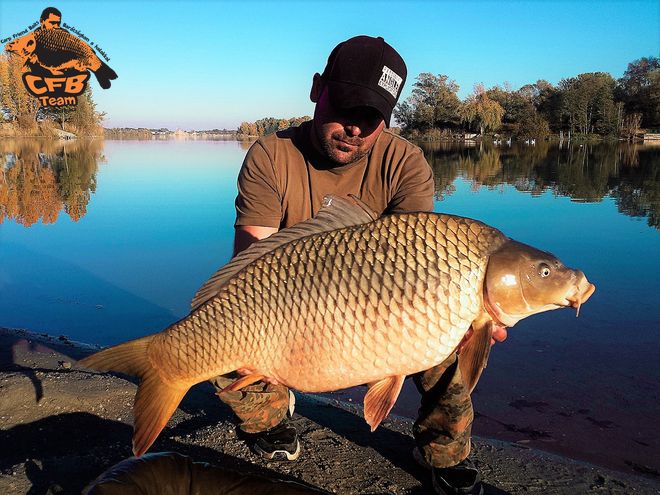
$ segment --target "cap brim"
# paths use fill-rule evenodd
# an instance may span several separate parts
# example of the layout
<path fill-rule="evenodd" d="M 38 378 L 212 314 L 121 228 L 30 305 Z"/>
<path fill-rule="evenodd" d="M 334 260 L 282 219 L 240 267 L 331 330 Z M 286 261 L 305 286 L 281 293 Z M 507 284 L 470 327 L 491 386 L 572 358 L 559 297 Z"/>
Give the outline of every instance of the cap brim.
<path fill-rule="evenodd" d="M 362 106 L 366 106 L 376 109 L 382 116 L 387 127 L 389 127 L 392 112 L 392 108 L 387 100 L 377 92 L 364 86 L 355 84 L 335 81 L 327 81 L 327 85 L 330 101 L 333 107 L 344 110 Z"/>

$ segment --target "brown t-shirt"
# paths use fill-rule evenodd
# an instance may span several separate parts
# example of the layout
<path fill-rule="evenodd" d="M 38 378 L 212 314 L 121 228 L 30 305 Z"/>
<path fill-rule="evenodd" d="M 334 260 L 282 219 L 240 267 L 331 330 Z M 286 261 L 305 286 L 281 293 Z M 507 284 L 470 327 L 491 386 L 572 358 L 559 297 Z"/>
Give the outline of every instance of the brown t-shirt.
<path fill-rule="evenodd" d="M 433 207 L 434 184 L 432 171 L 420 148 L 387 130 L 381 133 L 369 154 L 356 162 L 347 165 L 337 166 L 325 159 L 314 150 L 308 138 L 311 122 L 306 122 L 297 127 L 293 127 L 262 138 L 255 142 L 248 151 L 239 174 L 236 204 L 237 216 L 235 226 L 266 226 L 281 229 L 313 217 L 318 211 L 324 196 L 330 194 L 342 196 L 353 194 L 357 196 L 379 214 L 421 211 L 431 211 Z"/>

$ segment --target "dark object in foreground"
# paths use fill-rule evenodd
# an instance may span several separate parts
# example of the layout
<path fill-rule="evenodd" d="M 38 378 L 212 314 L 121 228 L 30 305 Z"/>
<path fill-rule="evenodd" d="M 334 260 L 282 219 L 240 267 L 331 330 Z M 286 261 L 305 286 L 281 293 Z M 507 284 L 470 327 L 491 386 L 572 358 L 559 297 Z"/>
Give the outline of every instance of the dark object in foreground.
<path fill-rule="evenodd" d="M 189 457 L 173 452 L 147 454 L 139 458 L 133 457 L 122 461 L 107 470 L 83 490 L 83 495 L 181 495 L 192 494 L 219 495 L 317 495 L 327 493 L 294 482 L 276 481 L 253 475 L 247 475 L 201 462 L 195 462 Z"/>
<path fill-rule="evenodd" d="M 483 488 L 479 471 L 471 460 L 468 458 L 457 465 L 450 468 L 433 468 L 432 475 L 433 488 L 436 494 L 447 495 L 483 495 Z"/>

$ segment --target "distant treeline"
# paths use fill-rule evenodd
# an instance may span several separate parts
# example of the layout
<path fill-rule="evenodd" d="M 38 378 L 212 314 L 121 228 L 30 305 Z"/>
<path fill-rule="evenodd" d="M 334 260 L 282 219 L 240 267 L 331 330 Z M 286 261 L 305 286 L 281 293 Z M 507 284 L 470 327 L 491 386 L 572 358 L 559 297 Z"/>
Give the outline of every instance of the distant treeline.
<path fill-rule="evenodd" d="M 98 136 L 102 135 L 101 123 L 104 114 L 96 111 L 90 86 L 82 94 L 77 97 L 77 105 L 73 106 L 51 107 L 44 108 L 40 106 L 38 100 L 27 92 L 22 80 L 22 62 L 19 58 L 3 52 L 0 56 L 0 125 L 0 135 L 21 136 L 30 136 L 37 135 L 50 136 L 56 128 L 79 135 Z"/>
<path fill-rule="evenodd" d="M 242 122 L 238 128 L 237 133 L 238 139 L 264 136 L 293 126 L 297 126 L 306 121 L 311 120 L 311 117 L 307 116 L 285 119 L 281 119 L 270 117 L 260 119 L 255 122 Z"/>
<path fill-rule="evenodd" d="M 396 106 L 394 116 L 402 128 L 402 134 L 411 138 L 439 139 L 472 133 L 483 135 L 487 133 L 498 133 L 519 138 L 543 138 L 552 133 L 568 136 L 576 134 L 631 139 L 644 130 L 660 129 L 660 57 L 645 57 L 630 63 L 622 78 L 615 80 L 608 72 L 585 73 L 561 80 L 556 87 L 543 79 L 514 91 L 507 84 L 486 89 L 483 85 L 476 85 L 473 92 L 462 102 L 457 95 L 459 86 L 447 76 L 422 73 L 416 78 L 411 96 Z"/>
<path fill-rule="evenodd" d="M 125 128 L 104 128 L 104 134 L 105 138 L 110 139 L 212 139 L 236 139 L 236 130 L 221 129 L 186 131 L 180 129 L 173 131 L 166 128 Z"/>

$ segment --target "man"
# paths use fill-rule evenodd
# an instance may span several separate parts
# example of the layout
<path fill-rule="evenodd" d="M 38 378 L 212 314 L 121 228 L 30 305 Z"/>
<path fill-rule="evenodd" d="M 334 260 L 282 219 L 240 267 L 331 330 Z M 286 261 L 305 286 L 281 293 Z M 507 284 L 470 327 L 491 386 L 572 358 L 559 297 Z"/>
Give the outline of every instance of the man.
<path fill-rule="evenodd" d="M 59 29 L 61 24 L 61 12 L 57 9 L 53 7 L 48 7 L 43 10 L 40 19 L 40 24 L 42 29 Z"/>
<path fill-rule="evenodd" d="M 323 197 L 328 194 L 346 195 L 354 194 L 379 214 L 432 210 L 434 189 L 432 172 L 420 149 L 385 129 L 402 89 L 407 73 L 405 63 L 397 52 L 381 38 L 358 36 L 339 44 L 331 53 L 323 74 L 314 74 L 310 98 L 316 104 L 313 120 L 258 140 L 248 151 L 238 178 L 234 253 L 238 253 L 256 241 L 312 217 L 318 212 Z M 415 382 L 422 395 L 420 414 L 414 429 L 419 460 L 431 468 L 437 493 L 482 493 L 478 471 L 466 459 L 470 450 L 470 430 L 473 416 L 469 393 L 463 384 L 455 354 L 444 363 L 415 377 Z M 238 391 L 221 393 L 220 398 L 231 407 L 241 421 L 240 432 L 256 452 L 267 458 L 283 457 L 290 460 L 296 459 L 301 451 L 296 431 L 288 420 L 293 411 L 293 396 L 285 386 L 261 383 Z M 232 382 L 236 377 L 217 377 L 213 383 L 220 389 Z"/>

